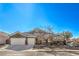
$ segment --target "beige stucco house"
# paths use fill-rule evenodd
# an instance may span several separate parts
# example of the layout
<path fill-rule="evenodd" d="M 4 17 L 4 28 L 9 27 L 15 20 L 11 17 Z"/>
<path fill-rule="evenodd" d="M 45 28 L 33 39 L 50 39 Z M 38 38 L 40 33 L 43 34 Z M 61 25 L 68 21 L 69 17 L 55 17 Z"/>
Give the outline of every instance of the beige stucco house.
<path fill-rule="evenodd" d="M 23 35 L 22 33 L 18 32 L 15 33 L 11 35 L 10 36 L 8 40 L 8 43 L 11 45 L 35 45 L 36 39 L 36 37 L 30 34 L 28 35 Z"/>
<path fill-rule="evenodd" d="M 17 32 L 13 33 L 8 35 L 10 36 L 5 35 L 2 33 L 0 33 L 0 44 L 7 44 L 5 43 L 12 45 L 48 45 L 46 44 L 51 45 L 55 43 L 58 44 L 58 43 L 62 43 L 62 45 L 64 41 L 64 37 L 62 36 L 51 33 L 46 32 L 43 30 L 39 29 L 35 29 L 29 32 Z"/>

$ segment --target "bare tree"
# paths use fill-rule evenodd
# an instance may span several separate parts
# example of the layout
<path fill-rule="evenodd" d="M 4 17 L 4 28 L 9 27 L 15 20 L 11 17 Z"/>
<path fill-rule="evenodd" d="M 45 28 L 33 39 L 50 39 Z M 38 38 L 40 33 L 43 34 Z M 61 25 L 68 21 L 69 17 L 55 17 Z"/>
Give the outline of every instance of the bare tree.
<path fill-rule="evenodd" d="M 51 46 L 53 42 L 54 34 L 52 30 L 53 28 L 50 26 L 48 26 L 47 29 L 48 35 L 48 39 L 47 37 L 48 41 L 48 45 Z"/>

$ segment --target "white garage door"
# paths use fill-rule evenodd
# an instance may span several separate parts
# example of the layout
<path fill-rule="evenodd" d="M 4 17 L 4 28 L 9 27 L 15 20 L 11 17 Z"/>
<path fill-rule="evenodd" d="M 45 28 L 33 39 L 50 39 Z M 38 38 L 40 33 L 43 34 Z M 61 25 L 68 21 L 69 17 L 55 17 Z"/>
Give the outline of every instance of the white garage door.
<path fill-rule="evenodd" d="M 35 45 L 35 38 L 27 38 L 28 45 Z"/>
<path fill-rule="evenodd" d="M 11 45 L 25 45 L 26 38 L 11 38 Z"/>

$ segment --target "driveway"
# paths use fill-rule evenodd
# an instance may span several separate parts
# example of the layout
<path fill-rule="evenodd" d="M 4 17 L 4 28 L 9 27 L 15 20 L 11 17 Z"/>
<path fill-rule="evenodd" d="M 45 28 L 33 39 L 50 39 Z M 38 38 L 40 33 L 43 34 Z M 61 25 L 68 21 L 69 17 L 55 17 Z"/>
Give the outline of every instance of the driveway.
<path fill-rule="evenodd" d="M 17 51 L 28 50 L 33 48 L 33 45 L 8 45 L 5 49 Z"/>

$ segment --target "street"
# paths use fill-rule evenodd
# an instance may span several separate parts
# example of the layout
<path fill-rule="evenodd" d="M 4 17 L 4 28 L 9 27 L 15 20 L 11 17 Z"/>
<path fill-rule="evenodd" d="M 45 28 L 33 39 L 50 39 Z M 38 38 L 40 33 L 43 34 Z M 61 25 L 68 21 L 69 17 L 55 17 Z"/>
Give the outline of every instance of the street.
<path fill-rule="evenodd" d="M 67 51 L 69 52 L 65 51 L 67 52 L 63 51 L 64 52 L 58 51 L 46 51 L 42 52 L 34 51 L 20 51 L 22 52 L 18 51 L 14 52 L 15 51 L 0 51 L 0 56 L 78 56 L 79 55 L 79 51 L 76 52 L 72 51 L 73 52 L 69 51 L 71 52 Z"/>

